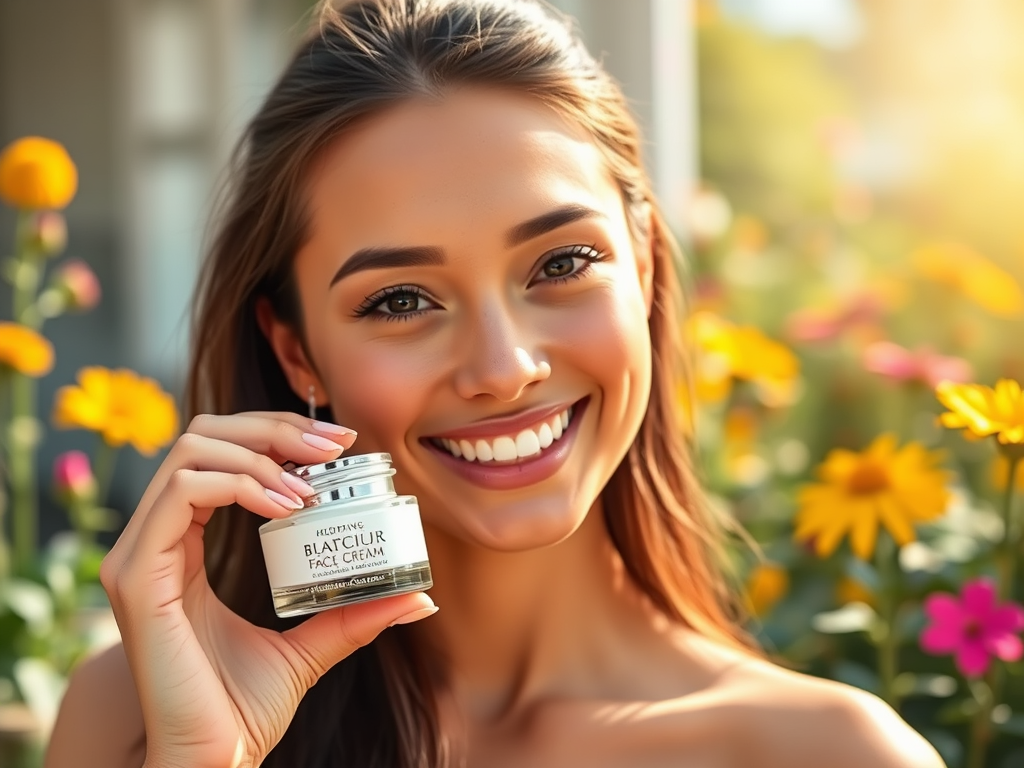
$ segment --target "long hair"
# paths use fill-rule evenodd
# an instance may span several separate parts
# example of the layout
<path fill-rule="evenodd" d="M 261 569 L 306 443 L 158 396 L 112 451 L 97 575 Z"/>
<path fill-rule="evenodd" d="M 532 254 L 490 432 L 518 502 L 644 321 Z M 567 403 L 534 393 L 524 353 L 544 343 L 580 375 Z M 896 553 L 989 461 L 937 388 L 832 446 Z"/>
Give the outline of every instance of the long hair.
<path fill-rule="evenodd" d="M 642 165 L 638 128 L 617 85 L 583 47 L 568 21 L 540 4 L 523 0 L 353 0 L 320 5 L 315 24 L 244 134 L 234 157 L 210 250 L 203 266 L 195 303 L 187 407 L 191 414 L 270 410 L 304 411 L 304 403 L 289 387 L 274 354 L 257 327 L 255 305 L 262 296 L 268 298 L 279 318 L 303 332 L 291 264 L 308 234 L 305 185 L 311 161 L 353 123 L 399 101 L 469 83 L 527 92 L 588 131 L 619 187 L 635 239 L 654 251 L 654 297 L 649 322 L 653 348 L 653 376 L 648 409 L 636 438 L 602 493 L 607 528 L 629 574 L 648 599 L 670 619 L 716 640 L 742 649 L 751 647 L 738 622 L 722 570 L 723 526 L 702 500 L 680 424 L 678 396 L 686 376 L 680 329 L 679 253 L 656 204 Z M 309 768 L 341 764 L 364 767 L 427 768 L 449 765 L 450 751 L 438 721 L 435 692 L 438 682 L 399 626 L 335 666 L 305 696 L 286 734 L 263 765 Z M 257 625 L 283 629 L 295 623 L 275 617 L 258 537 L 259 518 L 236 507 L 215 514 L 206 534 L 208 575 L 217 595 L 234 611 Z"/>

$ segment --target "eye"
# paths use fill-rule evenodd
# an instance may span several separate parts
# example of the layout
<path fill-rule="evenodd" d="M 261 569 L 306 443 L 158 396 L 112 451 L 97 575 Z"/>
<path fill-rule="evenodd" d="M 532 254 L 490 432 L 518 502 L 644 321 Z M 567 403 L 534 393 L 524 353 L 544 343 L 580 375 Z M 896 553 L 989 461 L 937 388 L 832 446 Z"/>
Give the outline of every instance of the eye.
<path fill-rule="evenodd" d="M 540 282 L 551 283 L 563 282 L 570 279 L 579 279 L 589 270 L 592 264 L 604 260 L 607 256 L 593 246 L 581 245 L 575 245 L 559 249 L 548 255 L 542 264 L 538 276 Z"/>
<path fill-rule="evenodd" d="M 425 293 L 419 287 L 411 285 L 399 285 L 388 287 L 366 297 L 362 303 L 353 313 L 358 317 L 372 317 L 376 319 L 393 320 L 405 320 L 427 311 L 436 305 L 426 297 Z"/>

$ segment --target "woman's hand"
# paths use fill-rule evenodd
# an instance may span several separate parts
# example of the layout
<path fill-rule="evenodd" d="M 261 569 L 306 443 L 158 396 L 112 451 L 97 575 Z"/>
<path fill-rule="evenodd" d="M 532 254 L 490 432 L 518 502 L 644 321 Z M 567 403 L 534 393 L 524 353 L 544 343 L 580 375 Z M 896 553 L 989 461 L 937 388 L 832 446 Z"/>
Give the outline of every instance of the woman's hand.
<path fill-rule="evenodd" d="M 236 503 L 265 518 L 287 517 L 298 505 L 302 486 L 282 476 L 281 462 L 316 463 L 334 459 L 354 442 L 355 433 L 293 414 L 256 412 L 227 416 L 198 416 L 179 438 L 148 487 L 136 511 L 101 567 L 101 580 L 113 606 L 142 706 L 147 738 L 147 768 L 195 768 L 258 765 L 282 737 L 303 695 L 327 670 L 390 625 L 423 618 L 437 609 L 422 592 L 323 611 L 284 633 L 258 628 L 234 614 L 211 592 L 203 562 L 203 530 L 216 508 Z"/>

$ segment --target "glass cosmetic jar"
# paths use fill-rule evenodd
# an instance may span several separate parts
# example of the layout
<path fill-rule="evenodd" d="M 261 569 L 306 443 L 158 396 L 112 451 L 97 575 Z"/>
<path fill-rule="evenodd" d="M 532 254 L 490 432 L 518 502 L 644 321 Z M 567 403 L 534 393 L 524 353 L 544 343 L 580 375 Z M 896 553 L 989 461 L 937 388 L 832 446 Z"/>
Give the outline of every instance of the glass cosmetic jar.
<path fill-rule="evenodd" d="M 276 613 L 280 618 L 313 613 L 329 608 L 394 595 L 425 590 L 433 585 L 416 497 L 397 495 L 391 478 L 395 473 L 388 452 L 346 456 L 327 463 L 295 467 L 289 471 L 312 486 L 316 494 L 305 499 L 305 506 L 288 517 L 267 522 L 259 530 Z"/>

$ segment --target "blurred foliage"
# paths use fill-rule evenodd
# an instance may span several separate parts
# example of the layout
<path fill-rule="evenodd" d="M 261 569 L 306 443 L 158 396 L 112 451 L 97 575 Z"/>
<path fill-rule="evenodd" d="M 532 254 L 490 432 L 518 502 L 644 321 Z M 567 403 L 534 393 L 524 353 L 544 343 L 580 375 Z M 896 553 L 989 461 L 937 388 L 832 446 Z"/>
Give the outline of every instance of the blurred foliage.
<path fill-rule="evenodd" d="M 1023 331 L 1024 221 L 1019 212 L 1024 190 L 1024 5 L 1008 0 L 968 3 L 947 0 L 862 0 L 864 33 L 856 45 L 828 50 L 807 39 L 773 37 L 717 10 L 712 1 L 697 4 L 701 182 L 684 235 L 695 274 L 691 336 L 699 351 L 693 415 L 704 475 L 715 502 L 732 510 L 761 545 L 764 559 L 740 549 L 758 634 L 769 650 L 797 669 L 850 683 L 882 695 L 939 749 L 951 768 L 1024 765 L 1024 672 L 1020 661 L 997 662 L 984 677 L 964 676 L 950 657 L 931 656 L 919 647 L 928 595 L 957 592 L 978 575 L 999 584 L 1001 597 L 1018 601 L 1024 593 L 1019 573 L 1004 566 L 1020 557 L 1021 520 L 1002 489 L 995 440 L 970 441 L 941 428 L 934 385 L 946 377 L 992 385 L 997 378 L 1022 379 L 1024 358 L 1014 339 Z M 917 450 L 939 451 L 950 478 L 946 511 L 937 522 L 916 521 L 914 542 L 899 541 L 883 530 L 869 559 L 856 558 L 846 538 L 834 555 L 816 557 L 814 540 L 796 542 L 794 524 L 811 487 L 831 471 L 837 492 L 836 514 L 847 514 L 879 487 L 897 491 L 910 470 L 867 462 L 865 450 L 884 432 Z M 743 351 L 750 371 L 738 373 L 723 342 L 707 328 L 743 328 L 751 344 L 786 344 L 798 360 L 784 399 L 768 397 L 757 383 L 758 362 L 779 357 L 777 347 Z M 727 375 L 732 385 L 707 387 Z"/>

